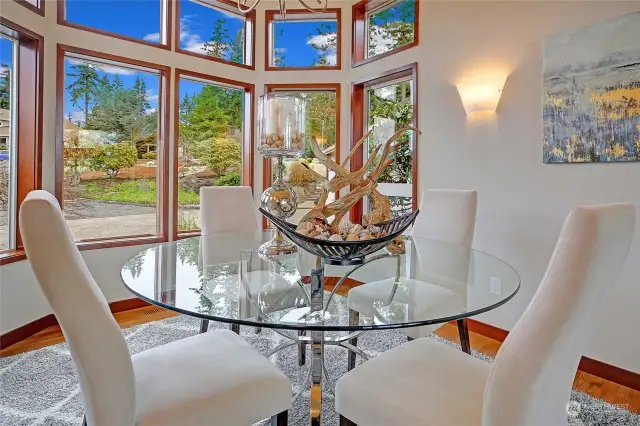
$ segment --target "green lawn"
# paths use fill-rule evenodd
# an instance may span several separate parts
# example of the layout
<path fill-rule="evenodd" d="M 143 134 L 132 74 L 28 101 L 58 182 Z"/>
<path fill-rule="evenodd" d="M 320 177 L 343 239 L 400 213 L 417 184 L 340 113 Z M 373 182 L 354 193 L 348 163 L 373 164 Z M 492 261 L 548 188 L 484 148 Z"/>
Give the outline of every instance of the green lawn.
<path fill-rule="evenodd" d="M 122 203 L 143 204 L 155 205 L 157 200 L 156 193 L 156 182 L 153 180 L 129 180 L 109 186 L 98 185 L 94 183 L 90 183 L 83 185 L 84 192 L 82 197 L 97 200 Z M 200 201 L 199 193 L 185 190 L 179 187 L 178 190 L 178 197 L 180 205 L 198 205 Z"/>

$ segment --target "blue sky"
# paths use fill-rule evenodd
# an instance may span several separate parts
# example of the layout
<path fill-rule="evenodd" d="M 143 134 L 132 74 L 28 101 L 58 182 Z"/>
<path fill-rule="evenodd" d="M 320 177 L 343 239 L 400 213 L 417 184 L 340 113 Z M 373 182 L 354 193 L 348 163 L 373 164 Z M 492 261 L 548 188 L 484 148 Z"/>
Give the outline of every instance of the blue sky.
<path fill-rule="evenodd" d="M 284 22 L 275 21 L 274 25 L 274 34 L 283 34 L 277 37 L 277 43 L 274 43 L 274 48 L 280 50 L 284 56 L 283 66 L 311 66 L 320 55 L 320 51 L 318 51 L 310 44 L 310 37 L 314 37 L 318 44 L 326 44 L 326 37 L 319 36 L 317 31 L 323 23 L 328 25 L 327 30 L 335 33 L 337 25 L 335 21 Z M 335 64 L 335 52 L 331 52 L 329 57 L 330 63 Z"/>

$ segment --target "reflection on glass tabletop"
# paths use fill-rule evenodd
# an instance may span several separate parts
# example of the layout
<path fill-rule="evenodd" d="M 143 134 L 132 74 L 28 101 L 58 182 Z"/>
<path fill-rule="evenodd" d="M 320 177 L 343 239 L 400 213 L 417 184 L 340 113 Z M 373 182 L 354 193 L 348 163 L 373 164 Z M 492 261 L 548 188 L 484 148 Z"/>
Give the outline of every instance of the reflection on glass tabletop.
<path fill-rule="evenodd" d="M 415 237 L 407 238 L 405 255 L 386 257 L 367 263 L 353 272 L 330 297 L 333 287 L 354 267 L 324 265 L 325 311 L 322 315 L 309 315 L 309 279 L 312 270 L 320 265 L 318 258 L 300 249 L 297 254 L 275 259 L 261 258 L 257 251 L 260 245 L 271 238 L 273 231 L 252 231 L 205 235 L 157 245 L 144 250 L 126 262 L 121 273 L 124 284 L 133 293 L 152 304 L 185 314 L 215 321 L 272 328 L 347 331 L 408 327 L 440 323 L 468 317 L 497 308 L 512 298 L 520 287 L 519 274 L 507 263 L 487 253 L 439 241 Z M 359 313 L 359 324 L 349 324 L 349 310 Z M 384 249 L 371 257 L 388 254 Z"/>

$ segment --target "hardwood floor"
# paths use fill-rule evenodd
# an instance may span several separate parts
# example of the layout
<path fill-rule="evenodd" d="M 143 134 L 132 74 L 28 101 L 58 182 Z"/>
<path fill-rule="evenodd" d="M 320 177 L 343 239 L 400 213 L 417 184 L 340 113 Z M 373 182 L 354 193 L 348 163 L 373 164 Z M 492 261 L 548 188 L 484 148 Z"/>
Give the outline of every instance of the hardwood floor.
<path fill-rule="evenodd" d="M 640 414 L 640 392 L 587 373 L 577 371 L 574 381 L 574 389 L 584 392 L 635 413 Z M 46 329 L 22 341 L 0 351 L 0 357 L 10 356 L 37 349 L 62 342 L 64 338 L 59 327 L 55 326 Z M 123 328 L 176 316 L 176 313 L 155 307 L 144 307 L 114 314 L 119 325 Z M 500 348 L 500 342 L 475 333 L 470 332 L 470 339 L 472 348 L 481 353 L 494 357 Z M 458 331 L 454 325 L 445 324 L 435 333 L 444 338 L 459 343 Z"/>

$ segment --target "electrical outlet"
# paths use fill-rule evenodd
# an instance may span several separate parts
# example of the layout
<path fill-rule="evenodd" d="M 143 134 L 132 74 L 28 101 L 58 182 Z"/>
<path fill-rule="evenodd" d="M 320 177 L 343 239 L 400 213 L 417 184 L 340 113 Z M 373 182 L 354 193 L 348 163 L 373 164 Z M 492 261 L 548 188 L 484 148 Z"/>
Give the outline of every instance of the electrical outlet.
<path fill-rule="evenodd" d="M 496 277 L 491 277 L 490 282 L 490 293 L 493 294 L 500 296 L 501 294 L 501 279 Z"/>

